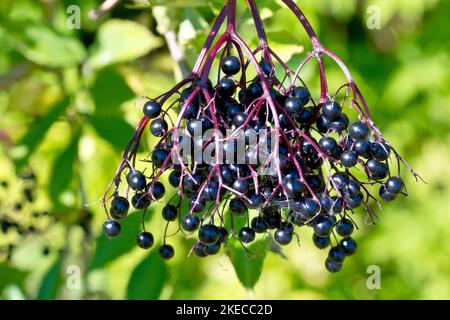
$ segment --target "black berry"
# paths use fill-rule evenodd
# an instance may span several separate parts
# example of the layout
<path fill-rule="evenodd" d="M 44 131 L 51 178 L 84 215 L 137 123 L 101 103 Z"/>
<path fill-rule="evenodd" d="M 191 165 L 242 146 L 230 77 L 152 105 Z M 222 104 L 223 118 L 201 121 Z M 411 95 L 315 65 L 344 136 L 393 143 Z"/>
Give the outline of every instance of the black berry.
<path fill-rule="evenodd" d="M 140 248 L 144 249 L 148 249 L 152 247 L 154 243 L 154 239 L 153 235 L 149 232 L 147 232 L 143 231 L 145 232 L 140 232 L 137 236 L 137 243 Z"/>

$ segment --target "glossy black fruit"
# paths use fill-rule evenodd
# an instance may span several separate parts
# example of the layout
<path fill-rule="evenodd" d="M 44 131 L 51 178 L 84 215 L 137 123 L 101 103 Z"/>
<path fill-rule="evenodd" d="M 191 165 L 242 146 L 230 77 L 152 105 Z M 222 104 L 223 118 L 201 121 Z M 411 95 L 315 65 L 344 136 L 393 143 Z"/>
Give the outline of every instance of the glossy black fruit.
<path fill-rule="evenodd" d="M 186 214 L 181 220 L 181 227 L 186 231 L 191 232 L 197 230 L 199 226 L 200 221 L 199 221 L 198 217 L 192 214 Z"/>
<path fill-rule="evenodd" d="M 219 230 L 219 242 L 224 243 L 228 240 L 228 234 L 229 236 L 228 232 L 225 227 L 220 227 Z"/>
<path fill-rule="evenodd" d="M 292 93 L 292 96 L 295 97 L 301 101 L 302 105 L 306 105 L 309 101 L 311 97 L 309 92 L 305 87 L 299 86 L 297 87 L 295 87 Z"/>
<path fill-rule="evenodd" d="M 240 199 L 236 198 L 230 201 L 229 207 L 232 213 L 236 215 L 241 215 L 247 212 L 247 208 L 244 201 Z"/>
<path fill-rule="evenodd" d="M 160 199 L 164 196 L 165 192 L 165 188 L 163 184 L 161 182 L 157 181 L 155 181 L 148 186 L 148 190 L 146 190 L 155 200 L 159 200 Z"/>
<path fill-rule="evenodd" d="M 357 244 L 354 239 L 350 238 L 351 237 L 346 237 L 340 241 L 339 247 L 340 247 L 346 256 L 348 256 L 352 255 L 356 252 L 357 248 Z"/>
<path fill-rule="evenodd" d="M 241 241 L 246 244 L 251 242 L 254 241 L 255 237 L 255 231 L 252 229 L 248 227 L 244 227 L 240 229 L 238 236 L 240 240 Z"/>
<path fill-rule="evenodd" d="M 113 238 L 119 235 L 121 230 L 121 226 L 119 222 L 112 220 L 107 220 L 103 225 L 103 231 L 106 236 L 110 238 Z"/>
<path fill-rule="evenodd" d="M 303 108 L 301 101 L 295 97 L 289 97 L 285 100 L 284 107 L 286 111 L 291 117 L 295 117 L 297 115 L 302 111 L 302 106 Z"/>
<path fill-rule="evenodd" d="M 379 194 L 382 200 L 387 201 L 391 201 L 397 198 L 397 194 L 392 193 L 388 191 L 385 185 L 382 185 L 379 190 Z"/>
<path fill-rule="evenodd" d="M 328 258 L 333 261 L 339 262 L 343 262 L 345 258 L 345 253 L 343 249 L 339 246 L 335 247 L 332 247 L 329 251 Z"/>
<path fill-rule="evenodd" d="M 381 143 L 376 142 L 371 144 L 371 153 L 374 158 L 380 161 L 383 161 L 388 159 L 390 155 L 390 148 L 387 146 Z"/>
<path fill-rule="evenodd" d="M 167 150 L 163 149 L 156 149 L 152 152 L 151 156 L 151 160 L 153 165 L 158 168 L 161 168 L 166 160 L 169 156 L 169 152 Z"/>
<path fill-rule="evenodd" d="M 218 84 L 217 89 L 218 92 L 221 97 L 226 98 L 233 96 L 235 92 L 236 86 L 235 81 L 231 78 L 222 78 Z"/>
<path fill-rule="evenodd" d="M 344 218 L 343 218 L 337 222 L 335 228 L 336 232 L 342 237 L 347 237 L 351 235 L 353 233 L 354 229 L 354 225 L 352 221 L 348 219 Z"/>
<path fill-rule="evenodd" d="M 331 240 L 329 236 L 321 237 L 320 238 L 317 234 L 313 234 L 313 242 L 316 247 L 320 249 L 323 249 L 329 246 L 331 242 Z"/>
<path fill-rule="evenodd" d="M 368 140 L 370 135 L 370 131 L 369 129 L 364 123 L 360 122 L 356 122 L 349 126 L 349 136 L 353 139 L 359 141 L 364 140 Z"/>
<path fill-rule="evenodd" d="M 254 217 L 251 222 L 251 226 L 253 230 L 254 229 L 256 233 L 262 233 L 266 232 L 268 228 L 268 224 L 267 223 L 263 217 Z"/>
<path fill-rule="evenodd" d="M 322 113 L 323 115 L 326 119 L 331 121 L 336 119 L 340 116 L 341 112 L 341 108 L 339 104 L 335 101 L 331 100 L 327 100 L 323 105 L 322 108 Z"/>
<path fill-rule="evenodd" d="M 136 209 L 141 210 L 147 208 L 150 204 L 150 199 L 146 194 L 142 193 L 137 193 L 132 197 L 131 202 L 132 206 Z"/>
<path fill-rule="evenodd" d="M 281 245 L 285 245 L 289 244 L 292 240 L 292 232 L 288 231 L 290 230 L 282 229 L 277 229 L 274 234 L 274 237 L 278 244 L 279 243 Z"/>
<path fill-rule="evenodd" d="M 354 166 L 357 164 L 358 160 L 358 155 L 356 151 L 344 151 L 341 156 L 340 159 L 341 164 L 345 167 L 349 168 Z"/>
<path fill-rule="evenodd" d="M 391 177 L 386 181 L 385 186 L 387 191 L 392 194 L 397 194 L 403 191 L 404 185 L 403 181 L 400 177 L 394 176 L 395 177 Z"/>
<path fill-rule="evenodd" d="M 176 207 L 172 205 L 168 204 L 162 210 L 162 215 L 165 221 L 173 221 L 176 219 L 178 215 L 178 211 Z"/>
<path fill-rule="evenodd" d="M 145 188 L 146 184 L 146 179 L 143 173 L 139 171 L 135 170 L 132 170 L 127 176 L 127 182 L 131 189 L 138 191 L 142 190 Z"/>
<path fill-rule="evenodd" d="M 334 273 L 340 271 L 342 268 L 342 262 L 336 261 L 329 258 L 327 258 L 325 262 L 325 266 L 328 271 Z"/>
<path fill-rule="evenodd" d="M 219 228 L 217 226 L 210 224 L 209 224 L 201 226 L 198 233 L 198 238 L 200 242 L 206 245 L 215 243 L 219 240 L 220 234 Z"/>
<path fill-rule="evenodd" d="M 226 75 L 231 76 L 236 74 L 240 71 L 241 65 L 241 64 L 238 58 L 233 56 L 229 56 L 225 58 L 224 59 L 222 63 L 222 70 Z"/>
<path fill-rule="evenodd" d="M 376 180 L 380 180 L 386 178 L 388 174 L 389 170 L 386 164 L 379 161 L 379 160 L 375 159 L 371 159 L 366 162 L 366 165 L 369 177 Z"/>
<path fill-rule="evenodd" d="M 165 244 L 159 248 L 159 253 L 162 259 L 166 260 L 170 260 L 174 255 L 175 252 L 173 247 L 171 245 Z"/>
<path fill-rule="evenodd" d="M 193 252 L 199 257 L 205 257 L 208 255 L 205 252 L 205 245 L 203 243 L 199 242 L 198 242 L 194 245 L 193 250 Z"/>
<path fill-rule="evenodd" d="M 166 133 L 168 129 L 168 125 L 166 121 L 163 119 L 156 119 L 152 121 L 150 125 L 150 130 L 153 136 L 158 137 L 162 137 Z"/>
<path fill-rule="evenodd" d="M 137 240 L 136 240 L 139 247 L 143 249 L 148 249 L 152 247 L 154 243 L 154 239 L 153 235 L 149 232 L 147 232 L 143 231 L 145 232 L 140 232 L 137 236 Z"/>
<path fill-rule="evenodd" d="M 161 105 L 157 102 L 153 100 L 150 100 L 144 104 L 143 111 L 144 115 L 150 119 L 155 118 L 159 116 L 161 112 Z"/>
<path fill-rule="evenodd" d="M 116 198 L 115 196 L 111 203 L 110 213 L 113 219 L 121 219 L 125 218 L 128 212 L 130 204 L 129 203 L 127 199 L 123 197 L 117 196 Z"/>
<path fill-rule="evenodd" d="M 312 221 L 313 225 L 314 232 L 317 236 L 322 237 L 328 236 L 331 232 L 333 228 L 333 221 L 329 215 L 321 215 L 316 218 L 313 222 Z"/>
<path fill-rule="evenodd" d="M 221 246 L 221 244 L 218 240 L 217 242 L 211 244 L 205 245 L 205 246 L 204 250 L 205 254 L 209 255 L 213 255 L 217 254 L 220 250 Z"/>

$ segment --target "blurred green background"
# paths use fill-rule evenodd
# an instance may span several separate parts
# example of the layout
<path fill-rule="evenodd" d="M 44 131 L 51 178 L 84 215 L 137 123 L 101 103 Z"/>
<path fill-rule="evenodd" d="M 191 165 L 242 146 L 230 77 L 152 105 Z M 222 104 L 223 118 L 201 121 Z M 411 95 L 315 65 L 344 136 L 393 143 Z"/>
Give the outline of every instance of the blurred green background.
<path fill-rule="evenodd" d="M 364 224 L 365 214 L 362 209 L 357 213 L 360 230 L 356 234 L 358 253 L 347 261 L 339 274 L 328 274 L 323 265 L 327 252 L 313 248 L 310 230 L 300 229 L 300 246 L 294 243 L 284 250 L 285 259 L 272 251 L 266 255 L 260 278 L 253 289 L 242 286 L 226 253 L 203 260 L 185 256 L 193 241 L 177 236 L 170 239 L 177 251 L 174 259 L 166 263 L 157 258 L 157 250 L 143 251 L 135 246 L 135 235 L 139 227 L 139 213 L 130 215 L 123 225 L 124 232 L 118 239 L 109 241 L 101 235 L 101 226 L 105 218 L 99 200 L 120 159 L 120 155 L 141 115 L 142 96 L 157 97 L 181 79 L 181 69 L 171 58 L 164 36 L 173 31 L 185 53 L 187 65 L 192 67 L 222 1 L 194 0 L 133 0 L 125 1 L 94 23 L 88 14 L 101 3 L 95 0 L 1 0 L 0 5 L 0 209 L 0 298 L 5 299 L 249 299 L 423 299 L 450 298 L 450 165 L 450 118 L 449 39 L 448 16 L 450 1 L 438 0 L 311 0 L 297 1 L 317 31 L 324 45 L 339 55 L 348 65 L 368 102 L 376 122 L 386 137 L 428 183 L 418 183 L 404 170 L 409 196 L 388 204 L 378 213 L 381 222 L 375 226 Z M 294 68 L 312 47 L 293 15 L 276 1 L 258 0 L 272 47 Z M 254 46 L 257 42 L 243 0 L 239 0 L 239 31 Z M 163 226 L 159 205 L 151 208 L 147 227 L 160 242 Z M 377 266 L 381 272 L 381 289 L 371 289 L 366 285 L 371 266 Z M 337 89 L 343 78 L 332 64 L 326 64 L 330 86 Z M 371 30 L 367 25 L 373 14 L 380 13 L 381 28 Z M 308 82 L 317 83 L 317 74 L 308 68 L 302 76 Z M 258 274 L 262 261 L 252 261 L 250 273 Z"/>

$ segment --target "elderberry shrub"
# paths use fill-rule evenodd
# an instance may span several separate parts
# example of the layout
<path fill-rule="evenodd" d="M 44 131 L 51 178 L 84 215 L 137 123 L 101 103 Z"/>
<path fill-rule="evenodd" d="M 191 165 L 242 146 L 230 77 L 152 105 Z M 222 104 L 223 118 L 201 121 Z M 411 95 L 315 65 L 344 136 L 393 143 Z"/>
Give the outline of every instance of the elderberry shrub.
<path fill-rule="evenodd" d="M 406 163 L 383 136 L 372 120 L 366 103 L 344 64 L 332 53 L 326 50 L 311 31 L 307 29 L 316 54 L 305 59 L 297 71 L 290 70 L 271 49 L 264 36 L 260 33 L 260 46 L 251 48 L 232 32 L 224 35 L 216 50 L 207 55 L 215 41 L 208 41 L 191 75 L 157 98 L 147 100 L 143 106 L 143 117 L 125 152 L 111 185 L 114 189 L 113 195 L 107 198 L 109 187 L 102 199 L 109 216 L 103 227 L 107 237 L 118 237 L 121 231 L 119 220 L 126 219 L 130 206 L 144 212 L 155 202 L 164 203 L 160 213 L 166 224 L 159 252 L 163 259 L 171 259 L 175 253 L 174 248 L 166 242 L 170 225 L 183 234 L 197 239 L 191 250 L 198 258 L 218 254 L 232 236 L 246 246 L 270 233 L 274 241 L 283 246 L 291 243 L 300 228 L 313 228 L 313 245 L 320 249 L 329 249 L 324 268 L 331 272 L 339 271 L 347 257 L 355 253 L 357 246 L 353 236 L 357 227 L 351 216 L 357 208 L 364 207 L 372 218 L 369 201 L 378 199 L 372 194 L 374 187 L 383 201 L 392 201 L 407 192 L 400 174 L 400 164 L 404 163 L 416 179 L 420 178 Z M 348 77 L 345 83 L 337 85 L 337 91 L 331 92 L 332 82 L 327 85 L 325 70 L 321 68 L 320 96 L 314 96 L 301 76 L 302 66 L 315 57 L 322 68 L 322 56 L 330 56 Z M 139 146 L 147 126 L 156 141 L 145 160 L 146 167 L 139 171 L 135 167 Z M 137 245 L 147 250 L 154 245 L 153 234 L 144 230 L 137 235 Z M 251 12 L 259 31 L 264 32 L 256 6 Z M 285 1 L 303 22 L 307 20 L 291 1 Z M 350 119 L 346 112 L 350 106 L 358 112 L 358 118 Z M 178 117 L 172 120 L 168 111 L 172 107 L 178 111 Z M 219 15 L 219 22 L 212 30 L 209 39 L 217 33 L 221 24 Z M 210 70 L 218 70 L 218 74 L 212 74 Z M 238 219 L 247 223 L 236 224 Z M 122 181 L 128 185 L 121 189 Z M 219 68 L 211 68 L 215 62 Z"/>

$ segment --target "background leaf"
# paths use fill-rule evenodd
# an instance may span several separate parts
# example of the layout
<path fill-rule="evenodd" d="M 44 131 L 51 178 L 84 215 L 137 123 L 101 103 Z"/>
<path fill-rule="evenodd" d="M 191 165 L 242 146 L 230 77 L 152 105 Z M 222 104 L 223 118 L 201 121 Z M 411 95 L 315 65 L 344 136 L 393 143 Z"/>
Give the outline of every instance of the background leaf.
<path fill-rule="evenodd" d="M 44 139 L 45 135 L 54 122 L 58 120 L 59 117 L 63 115 L 65 111 L 69 104 L 70 99 L 67 97 L 62 100 L 55 104 L 55 105 L 47 114 L 37 121 L 33 121 L 33 122 L 25 135 L 21 139 L 17 144 L 17 146 L 12 150 L 13 152 L 12 156 L 15 158 L 17 166 L 19 170 L 27 163 L 28 158 Z"/>
<path fill-rule="evenodd" d="M 17 43 L 17 49 L 28 59 L 38 64 L 53 67 L 66 67 L 80 64 L 86 55 L 85 49 L 81 42 L 76 38 L 66 35 L 59 34 L 44 25 L 30 25 L 25 28 L 22 41 Z"/>
<path fill-rule="evenodd" d="M 95 82 L 91 90 L 93 98 L 95 102 L 96 108 L 95 114 L 103 116 L 108 115 L 122 115 L 120 108 L 122 103 L 137 96 L 131 91 L 122 75 L 112 68 L 107 68 L 102 70 L 98 74 Z"/>
<path fill-rule="evenodd" d="M 55 199 L 55 205 L 60 206 L 62 205 L 62 201 L 61 196 L 69 187 L 73 182 L 74 178 L 78 178 L 78 174 L 75 174 L 77 168 L 75 168 L 77 163 L 78 153 L 78 149 L 80 137 L 80 133 L 79 129 L 75 129 L 76 131 L 73 135 L 69 144 L 66 149 L 63 150 L 59 156 L 55 159 L 55 163 L 53 167 L 53 170 L 50 181 L 50 194 L 53 199 Z"/>
<path fill-rule="evenodd" d="M 109 142 L 111 145 L 120 150 L 124 149 L 129 141 L 129 137 L 133 134 L 135 129 L 127 122 L 120 117 L 114 116 L 116 117 L 111 116 L 107 117 L 103 116 L 90 116 L 89 118 L 92 125 L 95 129 L 98 135 Z M 111 130 L 112 127 L 115 130 Z"/>
<path fill-rule="evenodd" d="M 228 243 L 226 249 L 228 255 L 234 267 L 237 276 L 244 287 L 248 289 L 253 289 L 253 288 L 259 279 L 263 270 L 263 264 L 269 248 L 269 237 L 265 237 L 257 240 L 247 246 L 248 251 L 245 250 L 236 238 L 231 238 Z"/>
<path fill-rule="evenodd" d="M 98 32 L 96 42 L 96 47 L 89 58 L 89 64 L 92 68 L 97 69 L 112 64 L 128 60 L 132 60 L 140 57 L 146 54 L 150 51 L 162 45 L 161 39 L 155 36 L 146 28 L 142 25 L 132 21 L 113 19 L 103 23 Z"/>
<path fill-rule="evenodd" d="M 144 299 L 149 300 L 159 299 L 166 280 L 168 273 L 166 265 L 159 255 L 157 250 L 153 249 L 146 258 L 143 259 L 133 271 L 130 278 L 127 289 L 127 299 L 140 300 Z"/>
<path fill-rule="evenodd" d="M 12 283 L 18 285 L 19 287 L 23 287 L 24 283 L 24 281 L 29 273 L 26 271 L 20 270 L 11 266 L 2 263 L 1 265 L 0 263 L 0 291 L 2 291 L 5 287 L 7 285 Z"/>
<path fill-rule="evenodd" d="M 56 298 L 62 281 L 61 267 L 62 265 L 62 256 L 60 256 L 54 264 L 50 268 L 43 278 L 42 282 L 37 295 L 37 300 L 51 300 Z"/>

